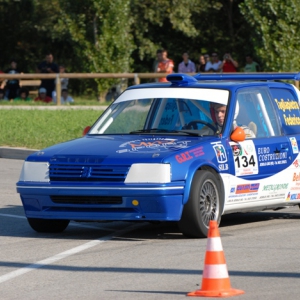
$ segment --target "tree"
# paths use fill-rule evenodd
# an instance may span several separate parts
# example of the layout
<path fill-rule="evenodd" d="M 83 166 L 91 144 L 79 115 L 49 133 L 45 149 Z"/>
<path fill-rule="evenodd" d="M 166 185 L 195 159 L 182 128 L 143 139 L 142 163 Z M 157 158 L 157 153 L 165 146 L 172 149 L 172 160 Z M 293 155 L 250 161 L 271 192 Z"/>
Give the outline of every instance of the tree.
<path fill-rule="evenodd" d="M 60 0 L 61 10 L 58 25 L 61 31 L 68 35 L 71 41 L 71 45 L 74 49 L 76 55 L 80 60 L 79 64 L 83 72 L 121 73 L 130 71 L 131 60 L 131 56 L 133 49 L 132 37 L 130 32 L 130 28 L 132 21 L 130 14 L 130 0 L 117 0 L 113 1 L 107 0 L 86 0 L 83 2 L 79 0 Z M 103 92 L 116 82 L 115 80 L 98 80 L 98 89 Z"/>
<path fill-rule="evenodd" d="M 265 71 L 294 71 L 299 70 L 300 66 L 299 55 L 300 57 L 300 50 L 299 46 L 300 42 L 299 30 L 300 28 L 300 8 L 298 0 L 244 0 L 244 3 L 240 4 L 241 11 L 246 21 L 251 25 L 252 29 L 249 39 L 253 42 L 256 54 L 260 57 Z"/>

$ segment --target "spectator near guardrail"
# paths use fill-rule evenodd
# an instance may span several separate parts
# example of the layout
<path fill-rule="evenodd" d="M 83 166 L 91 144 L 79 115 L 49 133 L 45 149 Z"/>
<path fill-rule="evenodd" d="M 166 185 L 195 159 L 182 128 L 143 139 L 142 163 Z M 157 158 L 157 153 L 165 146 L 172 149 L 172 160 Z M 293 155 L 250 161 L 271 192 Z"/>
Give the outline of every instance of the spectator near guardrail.
<path fill-rule="evenodd" d="M 62 77 L 64 78 L 59 77 L 59 79 L 57 77 L 55 80 L 55 85 L 57 85 L 57 80 L 61 80 L 60 81 L 61 89 L 63 92 L 63 90 L 67 90 L 68 88 L 68 86 L 69 78 Z M 64 65 L 59 65 L 59 74 L 65 74 L 66 70 Z M 56 92 L 55 88 L 52 92 L 52 98 L 55 103 L 56 101 Z"/>
<path fill-rule="evenodd" d="M 47 103 L 51 103 L 52 102 L 52 98 L 48 96 L 47 95 L 47 91 L 46 89 L 42 87 L 42 88 L 39 89 L 39 92 L 38 97 L 35 98 L 34 101 L 39 101 Z"/>
<path fill-rule="evenodd" d="M 57 65 L 53 62 L 54 58 L 51 52 L 49 52 L 46 54 L 45 61 L 43 61 L 38 65 L 37 70 L 38 73 L 59 73 L 59 69 Z M 40 88 L 44 88 L 46 89 L 46 93 L 48 97 L 52 98 L 52 93 L 55 89 L 55 80 L 53 79 L 42 79 L 41 83 Z"/>
<path fill-rule="evenodd" d="M 19 96 L 19 88 L 20 90 L 19 80 L 17 79 L 6 80 L 5 91 L 5 98 L 9 100 L 15 99 L 15 98 Z M 13 58 L 10 62 L 10 68 L 4 73 L 13 74 L 19 74 L 20 72 L 17 68 L 17 61 L 14 59 Z"/>

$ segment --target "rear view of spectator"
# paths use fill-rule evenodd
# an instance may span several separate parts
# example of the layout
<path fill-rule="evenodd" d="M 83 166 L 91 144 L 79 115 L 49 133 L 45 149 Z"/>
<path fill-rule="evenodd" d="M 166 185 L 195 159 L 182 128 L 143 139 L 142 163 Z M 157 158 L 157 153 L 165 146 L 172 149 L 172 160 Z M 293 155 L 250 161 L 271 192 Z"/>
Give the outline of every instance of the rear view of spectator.
<path fill-rule="evenodd" d="M 38 73 L 45 73 L 49 74 L 53 73 L 57 73 L 59 72 L 59 68 L 58 67 L 53 61 L 54 58 L 53 57 L 52 53 L 47 53 L 45 59 L 46 60 L 42 62 L 38 65 L 37 70 Z M 42 79 L 41 82 L 40 88 L 45 88 L 46 90 L 47 95 L 50 99 L 52 97 L 52 93 L 55 89 L 55 80 L 53 79 Z"/>
<path fill-rule="evenodd" d="M 224 73 L 229 72 L 237 72 L 238 64 L 239 63 L 232 58 L 230 53 L 226 53 L 223 58 L 223 65 L 222 69 Z"/>
<path fill-rule="evenodd" d="M 39 101 L 43 102 L 48 103 L 52 102 L 52 98 L 48 96 L 47 95 L 47 91 L 46 89 L 42 87 L 42 88 L 39 89 L 39 92 L 38 97 L 35 98 L 34 101 Z"/>
<path fill-rule="evenodd" d="M 19 96 L 14 99 L 14 101 L 29 101 L 33 100 L 29 97 L 29 91 L 25 88 L 21 88 L 19 91 Z"/>
<path fill-rule="evenodd" d="M 172 73 L 173 71 L 174 65 L 173 60 L 169 59 L 167 56 L 167 50 L 157 50 L 158 54 L 161 53 L 162 57 L 160 62 L 159 60 L 156 71 L 158 73 Z M 158 81 L 161 82 L 168 82 L 166 78 L 165 77 L 163 78 L 159 78 Z"/>
<path fill-rule="evenodd" d="M 190 59 L 189 61 L 189 56 L 188 52 L 184 52 L 182 56 L 183 60 L 178 66 L 178 73 L 195 73 L 196 71 L 195 65 Z"/>
<path fill-rule="evenodd" d="M 5 87 L 5 95 L 7 99 L 14 99 L 18 96 L 20 87 L 18 79 L 9 79 L 11 80 L 7 80 Z M 16 60 L 12 59 L 10 62 L 10 67 L 7 71 L 6 69 L 6 73 L 11 74 L 18 74 L 20 73 L 18 69 L 17 68 L 17 64 Z"/>
<path fill-rule="evenodd" d="M 254 61 L 253 62 L 253 58 L 251 54 L 247 54 L 246 57 L 246 64 L 244 68 L 244 71 L 247 72 L 258 72 L 260 71 L 260 67 L 258 63 Z"/>
<path fill-rule="evenodd" d="M 219 60 L 218 55 L 215 51 L 211 56 L 212 57 L 212 61 L 208 61 L 206 64 L 205 71 L 208 72 L 220 72 L 220 69 L 221 71 L 223 64 L 222 65 L 222 61 Z"/>

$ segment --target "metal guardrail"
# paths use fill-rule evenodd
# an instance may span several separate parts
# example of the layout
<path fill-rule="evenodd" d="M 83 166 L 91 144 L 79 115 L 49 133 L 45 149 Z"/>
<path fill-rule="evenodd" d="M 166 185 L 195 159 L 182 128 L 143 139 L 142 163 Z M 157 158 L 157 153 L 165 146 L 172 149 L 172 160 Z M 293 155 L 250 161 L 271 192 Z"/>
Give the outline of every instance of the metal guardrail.
<path fill-rule="evenodd" d="M 29 74 L 0 74 L 0 79 L 4 80 L 9 79 L 29 80 L 46 79 L 56 79 L 56 85 L 57 105 L 61 105 L 61 83 L 60 78 L 79 79 L 99 79 L 103 78 L 128 79 L 133 79 L 134 84 L 140 84 L 140 79 L 153 79 L 166 77 L 169 73 L 62 73 L 52 74 L 34 73 Z M 278 72 L 261 72 L 259 73 L 250 73 L 253 74 L 261 75 L 264 74 L 278 74 Z M 294 80 L 294 84 L 299 90 L 299 81 Z M 284 74 L 293 74 L 296 72 L 284 72 Z M 225 73 L 228 74 L 241 74 L 241 73 Z M 191 75 L 195 75 L 197 73 L 188 73 Z M 204 73 L 209 76 L 210 73 Z M 243 75 L 247 73 L 242 73 Z"/>

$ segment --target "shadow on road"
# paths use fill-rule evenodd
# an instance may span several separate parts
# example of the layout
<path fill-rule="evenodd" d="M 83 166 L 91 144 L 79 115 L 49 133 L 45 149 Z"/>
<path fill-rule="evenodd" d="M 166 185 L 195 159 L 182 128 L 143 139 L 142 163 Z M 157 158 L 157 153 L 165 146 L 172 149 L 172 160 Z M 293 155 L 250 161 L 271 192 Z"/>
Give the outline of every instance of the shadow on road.
<path fill-rule="evenodd" d="M 30 227 L 24 215 L 23 206 L 6 206 L 0 209 L 0 222 L 3 226 L 0 226 L 0 236 L 12 236 L 28 238 L 73 239 L 87 240 L 94 239 L 107 235 L 133 224 L 137 224 L 137 222 L 83 222 L 85 223 L 71 222 L 65 232 L 53 234 L 37 233 Z M 237 213 L 222 216 L 220 227 L 226 236 L 226 227 L 262 222 L 266 222 L 283 219 L 286 220 L 300 219 L 300 211 L 297 207 L 287 210 L 246 213 Z M 133 231 L 128 233 L 124 236 L 114 238 L 115 242 L 125 240 L 129 241 L 163 239 L 175 240 L 186 239 L 186 237 L 182 235 L 177 226 L 177 222 L 157 222 L 159 223 L 138 222 L 145 225 Z"/>

